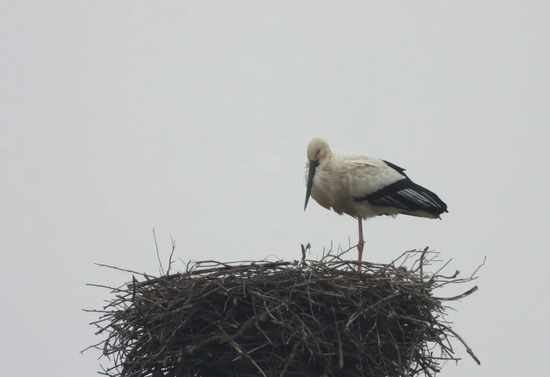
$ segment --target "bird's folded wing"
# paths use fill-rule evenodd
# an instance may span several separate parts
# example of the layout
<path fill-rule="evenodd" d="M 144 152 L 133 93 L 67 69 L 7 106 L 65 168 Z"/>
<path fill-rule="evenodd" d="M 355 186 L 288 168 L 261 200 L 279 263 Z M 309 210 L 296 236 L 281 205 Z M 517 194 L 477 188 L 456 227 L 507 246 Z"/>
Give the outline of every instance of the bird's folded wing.
<path fill-rule="evenodd" d="M 406 178 L 398 181 L 370 194 L 365 195 L 355 200 L 366 201 L 373 205 L 384 207 L 391 207 L 403 210 L 408 212 L 421 211 L 427 212 L 435 216 L 439 216 L 443 212 L 447 211 L 447 206 L 436 194 Z"/>
<path fill-rule="evenodd" d="M 388 166 L 384 161 L 372 158 L 360 158 L 346 161 L 345 165 L 342 170 L 343 174 L 342 178 L 348 186 L 349 191 L 354 198 L 362 197 L 376 192 L 398 181 L 406 179 L 406 175 Z"/>
<path fill-rule="evenodd" d="M 353 198 L 357 201 L 365 201 L 373 205 L 384 207 L 391 207 L 409 212 L 424 211 L 437 216 L 446 211 L 447 206 L 437 195 L 423 187 L 411 181 L 405 173 L 405 169 L 386 161 L 379 159 L 364 157 L 350 158 L 345 162 L 343 170 L 343 177 Z"/>

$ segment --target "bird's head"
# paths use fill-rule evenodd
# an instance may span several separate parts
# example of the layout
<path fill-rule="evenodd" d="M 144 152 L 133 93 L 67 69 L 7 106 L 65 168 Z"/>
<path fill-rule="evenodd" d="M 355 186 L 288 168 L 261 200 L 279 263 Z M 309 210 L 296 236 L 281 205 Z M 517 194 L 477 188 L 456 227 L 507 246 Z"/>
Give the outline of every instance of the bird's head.
<path fill-rule="evenodd" d="M 330 148 L 327 142 L 320 138 L 313 138 L 309 143 L 307 149 L 307 154 L 309 169 L 307 179 L 307 185 L 305 203 L 304 210 L 306 209 L 312 189 L 313 185 L 313 181 L 316 170 L 317 167 L 328 159 L 332 153 Z"/>
<path fill-rule="evenodd" d="M 324 139 L 318 138 L 313 138 L 309 143 L 307 149 L 307 157 L 310 162 L 315 161 L 319 163 L 323 160 L 330 156 L 331 150 L 328 144 Z"/>

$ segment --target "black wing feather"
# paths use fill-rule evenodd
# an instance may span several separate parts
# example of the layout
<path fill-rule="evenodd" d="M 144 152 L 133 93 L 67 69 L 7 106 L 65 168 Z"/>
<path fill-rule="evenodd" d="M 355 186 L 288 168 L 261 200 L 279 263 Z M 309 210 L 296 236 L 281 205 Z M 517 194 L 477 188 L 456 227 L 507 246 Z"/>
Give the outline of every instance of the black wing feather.
<path fill-rule="evenodd" d="M 406 177 L 407 176 L 404 172 L 407 170 L 394 164 L 388 161 L 384 160 L 382 160 L 384 163 L 390 167 Z"/>
<path fill-rule="evenodd" d="M 366 201 L 373 205 L 384 207 L 391 207 L 408 212 L 419 211 L 424 211 L 436 217 L 447 211 L 447 206 L 436 194 L 421 186 L 415 183 L 407 177 L 386 186 L 373 193 L 367 195 L 361 198 L 355 198 L 359 201 Z M 394 166 L 387 164 L 396 170 L 405 170 Z"/>

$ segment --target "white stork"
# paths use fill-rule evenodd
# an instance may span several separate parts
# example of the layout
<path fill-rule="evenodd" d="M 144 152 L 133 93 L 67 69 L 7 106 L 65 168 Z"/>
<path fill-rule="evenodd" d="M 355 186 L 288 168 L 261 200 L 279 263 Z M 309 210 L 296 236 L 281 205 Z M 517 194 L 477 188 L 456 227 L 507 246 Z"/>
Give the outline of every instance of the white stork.
<path fill-rule="evenodd" d="M 405 173 L 405 169 L 384 160 L 357 155 L 333 153 L 325 140 L 318 138 L 313 138 L 307 147 L 306 180 L 306 186 L 305 211 L 310 196 L 322 206 L 339 214 L 346 214 L 357 219 L 359 228 L 358 260 L 361 264 L 364 242 L 362 224 L 362 219 L 383 215 L 389 215 L 393 217 L 400 214 L 429 218 L 439 218 L 442 213 L 447 211 L 447 205 L 434 193 L 412 181 Z"/>

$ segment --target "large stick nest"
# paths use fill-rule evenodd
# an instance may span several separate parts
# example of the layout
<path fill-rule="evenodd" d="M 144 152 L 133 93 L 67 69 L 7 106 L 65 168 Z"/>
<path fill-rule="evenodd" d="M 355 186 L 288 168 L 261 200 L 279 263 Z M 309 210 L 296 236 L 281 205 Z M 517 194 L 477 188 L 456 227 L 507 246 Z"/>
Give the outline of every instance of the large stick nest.
<path fill-rule="evenodd" d="M 471 350 L 445 319 L 445 302 L 462 298 L 475 291 L 477 286 L 457 297 L 435 298 L 432 291 L 445 285 L 469 282 L 476 277 L 458 278 L 458 273 L 445 277 L 440 271 L 428 273 L 425 268 L 433 263 L 437 254 L 426 250 L 408 252 L 389 264 L 362 263 L 362 270 L 357 273 L 357 262 L 343 260 L 341 255 L 326 255 L 320 261 L 270 262 L 265 261 L 224 263 L 212 261 L 190 262 L 183 273 L 167 274 L 154 278 L 145 274 L 119 288 L 110 288 L 114 295 L 103 310 L 93 310 L 101 314 L 101 318 L 93 323 L 106 338 L 92 347 L 99 348 L 112 364 L 101 373 L 109 376 L 156 377 L 206 377 L 261 376 L 266 377 L 319 376 L 396 376 L 435 375 L 445 360 L 458 360 L 450 343 L 451 338 L 459 339 L 474 359 L 479 362 Z"/>

